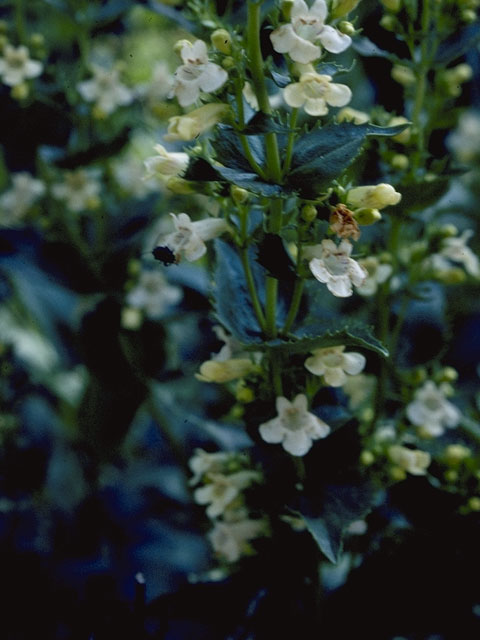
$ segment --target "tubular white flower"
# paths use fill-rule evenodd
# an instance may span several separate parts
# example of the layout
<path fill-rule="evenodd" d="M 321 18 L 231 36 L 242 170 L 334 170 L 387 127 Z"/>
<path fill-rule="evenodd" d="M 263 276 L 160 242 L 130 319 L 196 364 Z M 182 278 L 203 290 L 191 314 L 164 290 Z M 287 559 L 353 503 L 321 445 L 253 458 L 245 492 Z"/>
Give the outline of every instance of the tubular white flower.
<path fill-rule="evenodd" d="M 387 206 L 398 204 L 401 199 L 401 194 L 395 190 L 392 185 L 385 183 L 381 183 L 377 185 L 357 187 L 349 190 L 347 194 L 347 203 L 355 208 L 365 208 L 381 210 Z"/>
<path fill-rule="evenodd" d="M 347 379 L 347 375 L 355 375 L 360 373 L 366 365 L 366 359 L 362 354 L 355 352 L 344 353 L 345 345 L 340 346 L 316 349 L 312 351 L 313 355 L 306 359 L 304 367 L 314 375 L 323 376 L 324 382 L 331 387 L 339 387 L 346 383 Z"/>
<path fill-rule="evenodd" d="M 431 457 L 429 453 L 418 449 L 411 449 L 398 445 L 394 445 L 388 448 L 388 456 L 392 462 L 412 475 L 425 475 L 427 469 L 431 462 Z"/>
<path fill-rule="evenodd" d="M 196 40 L 193 44 L 187 43 L 181 48 L 181 57 L 184 64 L 179 67 L 175 73 L 173 89 L 172 94 L 176 96 L 180 105 L 184 107 L 191 105 L 197 100 L 201 91 L 209 93 L 217 90 L 228 80 L 228 73 L 218 65 L 209 61 L 208 56 L 206 43 L 201 40 Z"/>
<path fill-rule="evenodd" d="M 305 64 L 317 60 L 321 54 L 319 43 L 328 51 L 332 53 L 339 53 L 345 50 L 351 43 L 351 38 L 332 27 L 325 24 L 328 11 L 325 0 L 316 0 L 310 9 L 304 0 L 294 0 L 291 12 L 291 20 L 289 24 L 285 24 L 274 30 L 270 36 L 274 49 L 279 53 L 288 53 L 293 60 Z"/>
<path fill-rule="evenodd" d="M 480 277 L 480 264 L 478 258 L 466 244 L 473 234 L 473 230 L 465 230 L 461 236 L 445 238 L 442 242 L 440 253 L 439 255 L 453 262 L 462 264 L 468 274 L 476 278 Z"/>
<path fill-rule="evenodd" d="M 52 185 L 52 195 L 57 199 L 65 201 L 67 207 L 72 211 L 79 212 L 89 208 L 98 201 L 98 196 L 101 190 L 101 186 L 98 180 L 96 172 L 81 169 L 71 172 L 66 172 L 64 182 Z"/>
<path fill-rule="evenodd" d="M 193 110 L 182 116 L 174 116 L 170 118 L 167 133 L 164 138 L 167 142 L 180 140 L 184 141 L 188 141 L 192 140 L 226 118 L 232 109 L 226 103 L 210 103 Z"/>
<path fill-rule="evenodd" d="M 303 107 L 306 113 L 313 116 L 322 116 L 328 113 L 328 105 L 335 107 L 345 106 L 350 100 L 352 96 L 351 90 L 348 86 L 341 84 L 336 84 L 331 82 L 332 78 L 328 75 L 322 75 L 315 72 L 309 72 L 301 75 L 299 82 L 290 84 L 284 88 L 283 95 L 286 103 L 290 106 L 296 108 Z"/>
<path fill-rule="evenodd" d="M 162 176 L 177 176 L 185 171 L 189 162 L 189 158 L 188 154 L 181 152 L 168 152 L 162 145 L 156 144 L 154 148 L 158 155 L 149 157 L 144 162 L 147 172 L 146 179 L 159 175 Z"/>
<path fill-rule="evenodd" d="M 248 487 L 254 482 L 261 482 L 262 476 L 258 471 L 243 470 L 229 475 L 210 473 L 208 476 L 209 484 L 198 488 L 194 492 L 194 499 L 198 504 L 209 505 L 206 510 L 207 515 L 211 518 L 215 518 L 221 515 L 232 501 L 240 495 L 242 491 Z"/>
<path fill-rule="evenodd" d="M 107 115 L 111 114 L 120 106 L 125 106 L 130 104 L 134 98 L 134 93 L 119 80 L 119 69 L 114 68 L 108 69 L 97 66 L 92 66 L 92 70 L 93 78 L 77 84 L 77 90 L 85 101 L 90 102 L 94 102 L 96 107 L 103 113 Z"/>
<path fill-rule="evenodd" d="M 157 319 L 161 317 L 169 307 L 178 303 L 183 296 L 182 290 L 178 287 L 170 285 L 160 271 L 148 271 L 146 270 L 141 273 L 137 285 L 128 294 L 126 301 L 131 307 L 143 310 L 147 316 L 152 319 Z"/>
<path fill-rule="evenodd" d="M 224 470 L 228 462 L 232 457 L 232 453 L 222 452 L 209 453 L 199 448 L 194 450 L 194 455 L 189 460 L 188 464 L 190 469 L 194 475 L 189 481 L 191 485 L 197 484 L 206 473 L 219 473 Z"/>
<path fill-rule="evenodd" d="M 44 183 L 40 180 L 33 178 L 28 172 L 20 172 L 12 175 L 12 187 L 0 196 L 0 208 L 1 212 L 0 227 L 19 222 L 37 200 L 44 195 L 46 188 Z"/>
<path fill-rule="evenodd" d="M 35 60 L 31 60 L 29 56 L 29 50 L 24 46 L 14 47 L 10 44 L 6 44 L 3 50 L 3 55 L 0 59 L 0 75 L 2 82 L 8 86 L 14 87 L 29 79 L 39 76 L 43 70 L 43 66 L 41 62 Z"/>
<path fill-rule="evenodd" d="M 422 387 L 415 392 L 413 401 L 406 406 L 406 414 L 411 423 L 420 428 L 422 436 L 433 437 L 442 435 L 446 428 L 454 428 L 459 424 L 461 417 L 461 413 L 458 408 L 446 399 L 445 395 L 446 389 L 445 385 L 438 386 L 432 381 L 426 381 Z"/>
<path fill-rule="evenodd" d="M 304 456 L 310 449 L 314 440 L 326 437 L 330 432 L 330 427 L 313 413 L 308 412 L 307 397 L 303 394 L 298 394 L 292 402 L 281 396 L 276 398 L 277 417 L 259 426 L 260 435 L 267 443 L 282 443 L 283 448 L 293 456 Z"/>
<path fill-rule="evenodd" d="M 177 215 L 171 213 L 176 231 L 159 240 L 159 246 L 154 251 L 154 255 L 159 249 L 165 248 L 174 258 L 168 262 L 179 262 L 183 254 L 188 261 L 195 261 L 202 257 L 206 251 L 206 247 L 205 242 L 214 238 L 229 230 L 229 226 L 223 219 L 213 218 L 208 218 L 200 221 L 192 222 L 189 216 L 185 213 L 181 213 Z"/>
<path fill-rule="evenodd" d="M 200 365 L 200 371 L 194 375 L 199 381 L 208 382 L 224 383 L 244 377 L 256 370 L 257 366 L 248 358 L 233 358 L 220 361 L 215 359 L 208 360 Z"/>
<path fill-rule="evenodd" d="M 351 252 L 353 247 L 350 242 L 346 240 L 342 240 L 338 246 L 331 240 L 323 240 L 321 244 L 311 249 L 310 253 L 319 254 L 319 257 L 315 257 L 309 261 L 309 266 L 311 271 L 315 278 L 322 283 L 326 284 L 329 291 L 334 295 L 338 297 L 349 297 L 353 294 L 352 284 L 357 287 L 362 285 L 367 277 L 367 271 L 357 262 L 350 257 Z"/>
<path fill-rule="evenodd" d="M 393 270 L 391 265 L 381 263 L 376 256 L 370 256 L 366 258 L 359 260 L 359 264 L 366 270 L 368 275 L 364 283 L 357 288 L 358 293 L 364 296 L 372 296 L 377 292 L 379 284 L 383 284 L 390 276 Z"/>
<path fill-rule="evenodd" d="M 247 553 L 251 553 L 249 542 L 250 541 L 268 533 L 268 526 L 265 519 L 254 520 L 252 519 L 245 519 L 235 522 L 216 522 L 214 528 L 209 532 L 208 537 L 215 552 L 222 558 L 230 563 L 236 562 L 241 556 Z"/>

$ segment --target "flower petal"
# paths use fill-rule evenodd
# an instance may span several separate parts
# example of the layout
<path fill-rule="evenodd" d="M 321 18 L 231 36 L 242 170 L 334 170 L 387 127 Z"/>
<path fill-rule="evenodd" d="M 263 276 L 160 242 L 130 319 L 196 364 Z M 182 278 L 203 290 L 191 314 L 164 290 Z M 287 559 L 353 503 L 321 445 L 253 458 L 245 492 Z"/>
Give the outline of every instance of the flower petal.
<path fill-rule="evenodd" d="M 343 353 L 343 362 L 342 367 L 345 372 L 351 375 L 355 375 L 361 372 L 365 366 L 366 362 L 366 359 L 364 355 L 356 352 L 352 352 L 348 353 Z"/>
<path fill-rule="evenodd" d="M 286 86 L 283 90 L 283 96 L 285 101 L 288 105 L 292 107 L 297 108 L 301 107 L 305 102 L 305 98 L 301 90 L 302 86 L 300 83 L 293 83 Z"/>
<path fill-rule="evenodd" d="M 327 385 L 333 387 L 341 387 L 347 380 L 347 376 L 340 367 L 332 367 L 327 369 L 324 375 L 324 380 Z"/>
<path fill-rule="evenodd" d="M 282 442 L 285 436 L 285 431 L 281 421 L 278 417 L 273 419 L 260 425 L 259 430 L 261 436 L 264 441 L 268 443 L 278 443 Z"/>
<path fill-rule="evenodd" d="M 346 275 L 344 276 L 331 276 L 329 281 L 326 283 L 328 289 L 331 293 L 337 297 L 347 297 L 351 296 L 353 292 L 350 280 Z"/>
<path fill-rule="evenodd" d="M 208 63 L 206 66 L 204 71 L 198 79 L 199 86 L 201 90 L 208 93 L 209 92 L 215 91 L 221 87 L 228 79 L 228 73 L 218 65 L 213 63 Z"/>
<path fill-rule="evenodd" d="M 347 49 L 353 40 L 347 35 L 343 34 L 336 29 L 328 25 L 325 25 L 322 30 L 318 38 L 325 49 L 332 53 L 340 53 Z"/>
<path fill-rule="evenodd" d="M 328 108 L 326 102 L 323 98 L 310 98 L 306 100 L 304 109 L 306 113 L 312 116 L 322 116 L 328 114 Z"/>
<path fill-rule="evenodd" d="M 329 86 L 329 90 L 326 96 L 326 100 L 329 105 L 336 107 L 340 107 L 344 106 L 351 100 L 352 94 L 351 90 L 347 85 L 341 84 L 331 83 Z"/>
<path fill-rule="evenodd" d="M 295 432 L 289 432 L 283 441 L 283 447 L 286 451 L 292 455 L 297 456 L 302 456 L 306 454 L 310 449 L 312 445 L 312 441 L 309 435 L 304 431 L 299 431 Z"/>

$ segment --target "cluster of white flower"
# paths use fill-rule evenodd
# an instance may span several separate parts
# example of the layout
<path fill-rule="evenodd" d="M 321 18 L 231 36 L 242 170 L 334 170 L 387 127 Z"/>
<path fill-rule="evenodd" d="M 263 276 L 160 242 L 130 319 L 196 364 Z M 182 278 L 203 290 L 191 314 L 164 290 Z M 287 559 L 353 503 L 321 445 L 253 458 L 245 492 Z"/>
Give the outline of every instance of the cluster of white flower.
<path fill-rule="evenodd" d="M 34 178 L 28 172 L 20 172 L 11 175 L 12 186 L 0 196 L 0 209 L 1 213 L 0 220 L 0 226 L 9 226 L 21 222 L 24 217 L 39 198 L 45 194 L 46 188 L 44 182 Z"/>
<path fill-rule="evenodd" d="M 456 265 L 462 266 L 469 275 L 475 278 L 480 278 L 480 262 L 478 257 L 467 245 L 468 240 L 473 236 L 473 230 L 465 230 L 460 236 L 443 238 L 441 242 L 440 250 L 425 259 L 422 264 L 422 269 L 427 272 L 431 272 L 433 276 L 441 281 L 448 280 L 448 276 Z"/>
<path fill-rule="evenodd" d="M 77 84 L 77 89 L 81 96 L 85 101 L 94 103 L 98 115 L 102 115 L 106 116 L 111 114 L 120 106 L 128 106 L 135 98 L 134 92 L 120 81 L 120 72 L 119 68 L 105 68 L 93 64 L 91 69 L 93 77 L 90 79 Z"/>
<path fill-rule="evenodd" d="M 352 285 L 358 287 L 364 284 L 368 274 L 366 270 L 356 261 L 350 257 L 354 246 L 347 240 L 343 240 L 337 245 L 331 239 L 325 239 L 318 245 L 306 248 L 304 252 L 305 258 L 309 259 L 309 268 L 313 275 L 319 282 L 324 283 L 332 294 L 338 297 L 350 297 L 353 292 Z"/>
<path fill-rule="evenodd" d="M 51 189 L 52 194 L 56 199 L 64 201 L 68 209 L 74 212 L 80 212 L 89 209 L 95 209 L 99 204 L 99 197 L 101 190 L 101 184 L 99 178 L 99 173 L 94 169 L 87 170 L 83 169 L 79 169 L 74 171 L 65 173 L 63 182 L 54 184 Z"/>
<path fill-rule="evenodd" d="M 461 413 L 457 407 L 447 400 L 447 396 L 452 388 L 446 382 L 439 385 L 430 380 L 427 381 L 415 392 L 413 401 L 407 405 L 406 410 L 407 417 L 411 423 L 417 427 L 418 436 L 429 438 L 442 435 L 446 428 L 455 428 L 460 423 L 461 417 Z"/>
<path fill-rule="evenodd" d="M 194 501 L 202 505 L 207 505 L 206 513 L 215 525 L 208 536 L 215 552 L 226 562 L 235 562 L 243 555 L 252 553 L 253 549 L 250 543 L 252 540 L 268 533 L 267 519 L 250 519 L 243 491 L 255 484 L 261 483 L 263 478 L 261 473 L 250 468 L 250 460 L 245 454 L 229 453 L 225 452 L 209 453 L 198 448 L 188 463 L 194 475 L 190 482 L 194 485 L 202 484 L 194 490 Z"/>

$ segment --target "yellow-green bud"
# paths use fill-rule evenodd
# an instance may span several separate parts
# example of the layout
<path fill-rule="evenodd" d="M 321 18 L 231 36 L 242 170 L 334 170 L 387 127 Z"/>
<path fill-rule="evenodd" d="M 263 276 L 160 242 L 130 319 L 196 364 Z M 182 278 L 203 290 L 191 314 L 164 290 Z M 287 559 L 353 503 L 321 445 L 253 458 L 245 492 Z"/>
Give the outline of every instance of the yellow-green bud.
<path fill-rule="evenodd" d="M 380 21 L 380 26 L 386 30 L 389 31 L 395 31 L 395 30 L 397 26 L 397 20 L 393 15 L 387 14 L 382 17 Z"/>
<path fill-rule="evenodd" d="M 401 199 L 401 194 L 395 190 L 393 186 L 387 183 L 379 183 L 381 184 L 356 187 L 348 191 L 347 196 L 347 204 L 354 208 L 359 209 L 364 208 L 379 209 L 379 210 L 391 205 L 395 205 L 399 203 Z"/>
<path fill-rule="evenodd" d="M 351 22 L 347 21 L 342 21 L 338 24 L 338 28 L 341 33 L 351 36 L 351 35 L 355 34 L 356 30 L 354 26 Z"/>
<path fill-rule="evenodd" d="M 337 122 L 352 122 L 355 124 L 364 124 L 370 120 L 370 116 L 366 113 L 349 107 L 345 107 L 340 110 L 337 114 Z"/>
<path fill-rule="evenodd" d="M 401 9 L 402 5 L 402 0 L 381 0 L 381 2 L 385 8 L 394 13 L 396 13 Z"/>
<path fill-rule="evenodd" d="M 480 511 L 480 497 L 475 496 L 471 498 L 470 498 L 468 502 L 468 507 L 469 507 L 471 511 L 475 511 L 476 512 Z"/>
<path fill-rule="evenodd" d="M 225 29 L 216 29 L 211 35 L 211 40 L 212 44 L 216 49 L 222 53 L 227 54 L 231 54 L 231 45 L 232 39 L 230 33 Z"/>
<path fill-rule="evenodd" d="M 444 477 L 447 482 L 451 483 L 455 483 L 458 479 L 458 473 L 457 471 L 453 469 L 449 469 L 444 473 Z"/>
<path fill-rule="evenodd" d="M 197 193 L 198 191 L 196 183 L 184 179 L 177 176 L 171 176 L 166 182 L 167 189 L 173 193 L 181 195 L 187 195 Z"/>
<path fill-rule="evenodd" d="M 301 212 L 302 219 L 307 222 L 311 222 L 316 219 L 317 215 L 317 210 L 315 206 L 311 204 L 310 204 L 303 206 Z"/>
<path fill-rule="evenodd" d="M 395 154 L 391 159 L 390 163 L 392 167 L 398 170 L 406 170 L 409 166 L 409 161 L 408 157 L 404 154 Z"/>
<path fill-rule="evenodd" d="M 361 464 L 365 466 L 369 466 L 374 463 L 375 459 L 375 457 L 373 453 L 369 450 L 363 450 L 360 455 L 360 460 Z"/>
<path fill-rule="evenodd" d="M 465 282 L 467 276 L 463 270 L 459 267 L 453 267 L 449 269 L 444 271 L 434 271 L 434 277 L 440 282 L 447 285 L 452 285 L 461 284 Z"/>
<path fill-rule="evenodd" d="M 27 83 L 23 82 L 17 85 L 12 88 L 10 93 L 12 98 L 19 101 L 23 100 L 27 98 L 29 94 L 29 87 Z"/>
<path fill-rule="evenodd" d="M 226 69 L 227 70 L 231 69 L 236 66 L 236 62 L 232 56 L 227 56 L 223 59 L 222 63 L 222 67 Z"/>
<path fill-rule="evenodd" d="M 45 38 L 43 34 L 39 33 L 35 33 L 31 35 L 30 39 L 30 43 L 32 47 L 39 48 L 43 47 L 45 44 Z"/>
<path fill-rule="evenodd" d="M 194 375 L 197 379 L 206 382 L 224 383 L 244 377 L 257 369 L 256 365 L 253 364 L 250 359 L 240 358 L 235 358 L 223 361 L 210 360 L 203 363 L 200 368 L 200 372 Z"/>
<path fill-rule="evenodd" d="M 282 17 L 283 17 L 285 21 L 290 21 L 291 15 L 291 11 L 294 5 L 294 1 L 292 0 L 283 0 L 281 4 L 281 9 Z"/>
<path fill-rule="evenodd" d="M 373 224 L 379 221 L 383 217 L 378 209 L 372 208 L 363 207 L 354 211 L 353 216 L 358 224 L 364 226 L 368 226 Z"/>
<path fill-rule="evenodd" d="M 410 372 L 408 377 L 411 384 L 416 386 L 422 384 L 427 378 L 427 370 L 423 367 L 418 367 Z"/>
<path fill-rule="evenodd" d="M 244 204 L 248 200 L 250 195 L 248 191 L 236 185 L 232 185 L 230 188 L 230 194 L 233 200 L 237 204 Z"/>
<path fill-rule="evenodd" d="M 232 408 L 230 412 L 230 415 L 232 419 L 240 419 L 243 417 L 244 413 L 244 408 L 241 404 L 237 404 L 232 407 Z"/>
<path fill-rule="evenodd" d="M 182 50 L 185 46 L 191 47 L 193 45 L 192 44 L 189 40 L 185 39 L 180 39 L 175 43 L 173 47 L 173 51 L 178 55 L 180 55 Z"/>
<path fill-rule="evenodd" d="M 452 70 L 457 81 L 462 83 L 467 82 L 472 79 L 473 73 L 472 67 L 468 64 L 462 63 L 453 68 Z"/>
<path fill-rule="evenodd" d="M 378 258 L 381 264 L 382 263 L 391 264 L 393 260 L 393 257 L 391 253 L 384 251 L 386 252 L 379 253 Z"/>
<path fill-rule="evenodd" d="M 255 395 L 253 389 L 242 384 L 237 387 L 235 396 L 237 401 L 244 404 L 247 404 L 251 402 L 255 399 Z"/>
<path fill-rule="evenodd" d="M 131 330 L 135 330 L 139 329 L 142 323 L 143 318 L 142 314 L 140 310 L 136 308 L 126 307 L 122 309 L 121 316 L 121 326 L 125 329 Z"/>
<path fill-rule="evenodd" d="M 408 86 L 413 84 L 417 81 L 414 72 L 409 67 L 402 65 L 394 65 L 391 71 L 391 76 L 395 81 L 404 86 Z"/>
<path fill-rule="evenodd" d="M 335 0 L 332 11 L 332 18 L 336 19 L 347 15 L 356 8 L 360 0 Z"/>
<path fill-rule="evenodd" d="M 449 445 L 445 448 L 444 455 L 445 460 L 448 465 L 456 466 L 460 464 L 462 461 L 471 456 L 472 452 L 469 448 L 463 445 L 459 444 L 452 444 L 454 445 Z"/>
<path fill-rule="evenodd" d="M 461 12 L 461 17 L 462 21 L 468 24 L 475 22 L 477 18 L 476 12 L 470 9 L 466 9 Z"/>
<path fill-rule="evenodd" d="M 407 474 L 405 470 L 398 466 L 392 466 L 390 469 L 390 476 L 394 481 L 399 482 L 403 480 L 407 477 Z"/>
<path fill-rule="evenodd" d="M 407 127 L 400 133 L 392 137 L 393 140 L 397 142 L 402 144 L 406 144 L 409 142 L 411 134 L 411 128 Z M 395 116 L 389 120 L 389 126 L 394 126 L 406 124 L 409 122 L 408 119 L 403 116 Z"/>
<path fill-rule="evenodd" d="M 458 372 L 452 367 L 448 366 L 439 371 L 437 375 L 435 375 L 435 381 L 439 383 L 446 382 L 450 382 L 448 383 L 455 382 L 458 378 Z"/>
<path fill-rule="evenodd" d="M 458 233 L 458 229 L 455 225 L 451 224 L 445 224 L 440 227 L 438 231 L 438 235 L 443 238 L 457 237 Z"/>

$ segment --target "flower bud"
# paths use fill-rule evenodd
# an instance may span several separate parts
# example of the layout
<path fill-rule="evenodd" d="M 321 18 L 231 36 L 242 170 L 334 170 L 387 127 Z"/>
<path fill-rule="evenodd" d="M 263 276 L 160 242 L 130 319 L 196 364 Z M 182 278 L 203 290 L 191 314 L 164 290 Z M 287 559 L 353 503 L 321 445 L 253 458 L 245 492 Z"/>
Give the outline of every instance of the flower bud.
<path fill-rule="evenodd" d="M 402 144 L 406 144 L 409 142 L 411 135 L 411 128 L 407 127 L 400 133 L 392 137 L 392 141 L 393 140 Z M 401 125 L 409 123 L 409 120 L 403 116 L 395 116 L 390 119 L 388 126 L 394 126 Z"/>
<path fill-rule="evenodd" d="M 389 471 L 390 475 L 390 476 L 395 482 L 399 482 L 403 480 L 407 477 L 406 471 L 400 467 L 396 466 L 392 466 Z"/>
<path fill-rule="evenodd" d="M 409 166 L 409 162 L 408 157 L 404 154 L 396 154 L 391 158 L 390 162 L 391 166 L 395 169 L 400 170 L 406 170 Z"/>
<path fill-rule="evenodd" d="M 248 191 L 236 185 L 232 185 L 230 188 L 230 194 L 233 201 L 237 204 L 244 204 L 248 200 L 250 195 Z"/>
<path fill-rule="evenodd" d="M 396 13 L 401 9 L 402 5 L 402 0 L 381 0 L 381 2 L 385 8 L 394 13 Z"/>
<path fill-rule="evenodd" d="M 471 456 L 472 452 L 469 448 L 463 445 L 459 444 L 455 444 L 446 446 L 444 453 L 445 462 L 449 465 L 453 466 L 457 466 L 467 458 Z"/>
<path fill-rule="evenodd" d="M 473 73 L 472 67 L 469 64 L 464 63 L 457 65 L 453 70 L 454 74 L 457 81 L 462 83 L 467 82 L 472 79 Z"/>
<path fill-rule="evenodd" d="M 332 18 L 336 19 L 347 15 L 356 8 L 360 0 L 335 0 L 333 4 L 332 14 Z"/>
<path fill-rule="evenodd" d="M 182 51 L 184 47 L 190 47 L 193 45 L 192 44 L 189 40 L 185 39 L 180 39 L 175 43 L 173 47 L 173 51 L 178 55 L 180 56 Z"/>
<path fill-rule="evenodd" d="M 468 24 L 474 23 L 477 19 L 477 17 L 476 12 L 470 9 L 466 9 L 461 12 L 461 17 L 462 21 Z"/>
<path fill-rule="evenodd" d="M 357 125 L 366 123 L 370 120 L 370 116 L 366 113 L 349 107 L 344 107 L 338 112 L 336 117 L 338 122 L 352 122 Z"/>
<path fill-rule="evenodd" d="M 369 450 L 363 450 L 360 455 L 360 460 L 361 464 L 365 466 L 369 466 L 374 463 L 375 459 L 375 457 L 373 453 Z"/>
<path fill-rule="evenodd" d="M 417 81 L 414 72 L 409 67 L 402 65 L 394 65 L 391 71 L 391 76 L 395 81 L 404 86 L 408 86 L 413 84 Z"/>
<path fill-rule="evenodd" d="M 42 48 L 45 44 L 45 38 L 43 34 L 39 33 L 35 33 L 31 35 L 30 39 L 30 43 L 32 47 L 37 48 Z"/>
<path fill-rule="evenodd" d="M 464 283 L 467 277 L 464 271 L 459 267 L 454 267 L 444 270 L 434 270 L 433 275 L 435 279 L 444 284 L 449 285 L 455 285 Z"/>
<path fill-rule="evenodd" d="M 222 63 L 222 67 L 228 71 L 229 70 L 236 66 L 236 62 L 232 56 L 227 56 L 223 59 Z"/>
<path fill-rule="evenodd" d="M 351 22 L 347 21 L 342 21 L 338 24 L 338 28 L 340 32 L 346 35 L 350 36 L 355 34 L 356 30 L 354 26 Z"/>
<path fill-rule="evenodd" d="M 311 204 L 310 204 L 303 206 L 301 212 L 301 216 L 303 220 L 310 223 L 314 221 L 316 219 L 317 215 L 317 210 L 315 206 Z"/>
<path fill-rule="evenodd" d="M 373 224 L 379 221 L 383 217 L 378 209 L 363 207 L 365 208 L 356 209 L 353 213 L 354 218 L 358 224 L 364 226 L 368 226 Z"/>
<path fill-rule="evenodd" d="M 25 100 L 29 95 L 29 87 L 27 83 L 23 82 L 19 84 L 12 87 L 10 94 L 13 99 L 20 101 Z"/>
<path fill-rule="evenodd" d="M 135 308 L 126 307 L 122 309 L 121 316 L 121 326 L 125 329 L 131 330 L 135 330 L 139 329 L 142 323 L 143 318 L 142 313 L 139 308 Z"/>
<path fill-rule="evenodd" d="M 471 497 L 468 501 L 468 506 L 470 510 L 476 512 L 480 511 L 480 497 L 474 496 L 475 497 Z"/>
<path fill-rule="evenodd" d="M 382 209 L 388 206 L 398 204 L 401 199 L 401 194 L 395 190 L 392 185 L 385 183 L 381 183 L 377 185 L 365 186 L 357 187 L 349 190 L 347 194 L 347 203 L 356 208 L 363 208 Z"/>
<path fill-rule="evenodd" d="M 455 382 L 458 378 L 458 372 L 453 367 L 447 366 L 440 370 L 434 378 L 437 383 L 448 382 L 448 383 Z"/>
<path fill-rule="evenodd" d="M 177 176 L 170 176 L 166 182 L 165 185 L 170 192 L 181 195 L 186 195 L 193 194 L 198 192 L 197 183 L 189 181 Z"/>
<path fill-rule="evenodd" d="M 438 235 L 442 238 L 447 238 L 456 237 L 458 234 L 458 228 L 454 225 L 450 223 L 451 224 L 445 224 L 440 227 L 438 231 Z"/>
<path fill-rule="evenodd" d="M 444 477 L 446 481 L 453 484 L 454 482 L 455 484 L 458 479 L 458 472 L 453 469 L 449 469 L 444 473 Z"/>
<path fill-rule="evenodd" d="M 181 116 L 174 116 L 169 119 L 168 131 L 164 138 L 167 141 L 173 141 L 180 140 L 187 141 L 192 140 L 219 122 L 226 119 L 229 115 L 231 110 L 228 104 L 221 103 L 210 103 L 192 111 L 185 115 Z"/>
<path fill-rule="evenodd" d="M 390 31 L 395 31 L 398 23 L 397 18 L 390 14 L 386 14 L 381 18 L 380 22 L 380 26 L 384 28 L 385 30 Z"/>
<path fill-rule="evenodd" d="M 219 51 L 227 55 L 231 53 L 231 43 L 232 41 L 230 33 L 225 29 L 216 29 L 211 35 L 211 41 L 213 46 Z"/>
<path fill-rule="evenodd" d="M 194 376 L 199 380 L 206 382 L 224 383 L 244 377 L 253 372 L 258 367 L 249 359 L 237 358 L 222 361 L 210 360 L 205 362 L 201 365 L 199 373 Z"/>
<path fill-rule="evenodd" d="M 255 394 L 252 388 L 247 386 L 241 382 L 237 387 L 235 396 L 237 401 L 241 403 L 246 404 L 251 403 L 255 398 Z"/>

